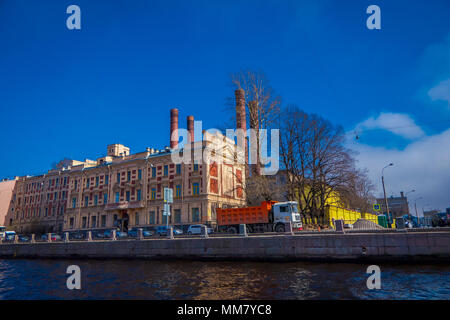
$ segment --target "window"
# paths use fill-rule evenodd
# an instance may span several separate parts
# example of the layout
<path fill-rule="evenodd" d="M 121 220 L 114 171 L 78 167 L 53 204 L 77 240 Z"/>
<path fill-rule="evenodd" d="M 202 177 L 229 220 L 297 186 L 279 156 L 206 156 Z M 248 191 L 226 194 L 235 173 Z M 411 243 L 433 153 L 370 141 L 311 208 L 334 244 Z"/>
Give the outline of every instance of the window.
<path fill-rule="evenodd" d="M 87 207 L 89 202 L 89 198 L 87 195 L 85 198 L 85 207 Z"/>
<path fill-rule="evenodd" d="M 165 165 L 164 168 L 164 176 L 167 176 L 168 174 L 168 165 Z"/>
<path fill-rule="evenodd" d="M 96 180 L 96 186 L 100 185 L 99 184 L 99 178 L 97 175 Z"/>
<path fill-rule="evenodd" d="M 130 181 L 131 179 L 131 173 L 129 170 L 127 173 L 127 181 Z"/>
<path fill-rule="evenodd" d="M 87 217 L 83 217 L 82 220 L 82 228 L 86 228 L 87 226 L 86 227 Z"/>
<path fill-rule="evenodd" d="M 86 187 L 89 187 L 90 185 L 90 179 L 89 177 L 86 181 Z"/>
<path fill-rule="evenodd" d="M 151 198 L 152 200 L 156 199 L 156 188 L 152 188 L 151 191 Z"/>
<path fill-rule="evenodd" d="M 97 218 L 96 216 L 92 216 L 91 219 L 91 226 L 92 228 L 96 228 L 96 221 L 97 223 L 96 218 Z"/>
<path fill-rule="evenodd" d="M 45 215 L 43 216 L 47 217 L 48 213 L 48 208 L 45 208 Z M 23 218 L 23 214 L 22 212 L 22 216 Z"/>
<path fill-rule="evenodd" d="M 75 180 L 74 184 L 74 188 L 77 189 L 78 185 L 78 180 Z"/>
<path fill-rule="evenodd" d="M 69 223 L 69 228 L 72 229 L 73 229 L 74 225 L 74 218 L 70 218 Z"/>
<path fill-rule="evenodd" d="M 176 167 L 176 174 L 179 175 L 181 174 L 181 164 L 177 164 Z"/>
<path fill-rule="evenodd" d="M 64 186 L 67 185 L 67 177 L 64 177 L 64 184 L 63 182 Z"/>
<path fill-rule="evenodd" d="M 140 168 L 138 171 L 138 179 L 141 180 L 142 178 L 142 171 Z"/>
<path fill-rule="evenodd" d="M 176 192 L 175 197 L 181 197 L 181 185 L 176 185 L 176 189 L 175 187 Z"/>
<path fill-rule="evenodd" d="M 198 164 L 195 163 L 194 166 L 193 171 L 197 172 L 198 170 Z"/>
<path fill-rule="evenodd" d="M 105 178 L 105 185 L 108 185 L 109 183 L 109 175 L 106 175 Z"/>
<path fill-rule="evenodd" d="M 193 195 L 199 195 L 199 183 L 193 183 L 192 187 L 193 189 Z"/>
<path fill-rule="evenodd" d="M 156 177 L 156 167 L 152 167 L 152 177 Z"/>
<path fill-rule="evenodd" d="M 162 224 L 166 225 L 167 223 L 167 218 L 168 216 L 163 213 L 162 216 Z"/>
<path fill-rule="evenodd" d="M 120 173 L 117 173 L 117 182 L 120 183 Z"/>
<path fill-rule="evenodd" d="M 135 214 L 135 224 L 138 225 L 140 224 L 139 219 L 139 214 L 137 211 Z"/>
<path fill-rule="evenodd" d="M 139 190 L 141 189 L 137 190 L 137 201 L 140 201 L 141 199 L 141 190 Z"/>
<path fill-rule="evenodd" d="M 97 205 L 98 203 L 98 195 L 95 195 L 94 198 L 94 205 Z"/>
<path fill-rule="evenodd" d="M 192 208 L 192 222 L 200 222 L 200 219 L 199 208 Z"/>
<path fill-rule="evenodd" d="M 130 191 L 126 191 L 126 201 L 130 201 Z"/>
<path fill-rule="evenodd" d="M 114 202 L 119 203 L 120 197 L 120 193 L 118 192 L 116 192 L 116 200 L 115 198 L 116 201 Z"/>
<path fill-rule="evenodd" d="M 107 204 L 107 200 L 108 196 L 107 193 L 104 193 L 103 196 L 103 204 Z"/>
<path fill-rule="evenodd" d="M 59 178 L 56 178 L 56 186 L 60 185 L 59 184 Z"/>
<path fill-rule="evenodd" d="M 102 215 L 101 218 L 101 227 L 106 227 L 106 215 Z"/>
<path fill-rule="evenodd" d="M 174 223 L 179 224 L 181 223 L 181 210 L 179 209 L 175 209 L 174 212 Z"/>
<path fill-rule="evenodd" d="M 149 224 L 155 224 L 155 213 L 154 211 L 150 211 L 149 214 Z"/>

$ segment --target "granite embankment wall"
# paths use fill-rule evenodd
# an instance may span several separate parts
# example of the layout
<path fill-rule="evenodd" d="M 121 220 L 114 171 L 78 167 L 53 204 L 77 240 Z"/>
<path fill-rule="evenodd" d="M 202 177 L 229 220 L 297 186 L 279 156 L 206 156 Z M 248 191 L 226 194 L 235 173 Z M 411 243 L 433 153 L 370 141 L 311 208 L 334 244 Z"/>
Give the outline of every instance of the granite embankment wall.
<path fill-rule="evenodd" d="M 0 257 L 7 258 L 100 258 L 104 259 L 117 258 L 172 259 L 248 260 L 291 261 L 299 260 L 350 261 L 368 260 L 407 261 L 439 261 L 450 262 L 450 232 L 420 232 L 416 233 L 403 232 L 387 233 L 299 235 L 273 235 L 267 236 L 196 238 L 132 240 L 104 241 L 90 241 L 42 243 L 0 244 Z"/>

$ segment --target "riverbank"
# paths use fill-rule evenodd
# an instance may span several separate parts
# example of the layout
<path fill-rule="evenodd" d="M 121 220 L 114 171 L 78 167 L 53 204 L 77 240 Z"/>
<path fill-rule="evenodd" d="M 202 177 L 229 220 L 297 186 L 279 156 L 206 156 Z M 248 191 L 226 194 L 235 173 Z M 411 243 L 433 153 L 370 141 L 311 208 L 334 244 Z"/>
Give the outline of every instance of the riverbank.
<path fill-rule="evenodd" d="M 0 258 L 48 258 L 75 259 L 86 258 L 111 259 L 117 258 L 124 259 L 179 259 L 202 260 L 236 260 L 259 261 L 300 261 L 304 260 L 325 261 L 363 261 L 446 262 L 450 262 L 450 231 L 440 232 L 407 232 L 385 233 L 379 232 L 371 233 L 274 235 L 266 235 L 243 237 L 182 238 L 170 239 L 74 241 L 69 242 L 0 244 Z"/>

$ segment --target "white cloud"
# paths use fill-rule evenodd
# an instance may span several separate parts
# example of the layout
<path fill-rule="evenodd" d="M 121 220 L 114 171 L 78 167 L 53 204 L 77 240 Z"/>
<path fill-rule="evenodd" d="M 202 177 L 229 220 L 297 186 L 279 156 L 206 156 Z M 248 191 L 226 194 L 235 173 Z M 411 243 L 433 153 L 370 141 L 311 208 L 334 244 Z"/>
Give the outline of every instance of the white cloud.
<path fill-rule="evenodd" d="M 371 117 L 364 121 L 358 124 L 355 129 L 357 133 L 367 130 L 378 129 L 382 129 L 393 133 L 407 139 L 414 139 L 419 138 L 424 136 L 424 132 L 414 121 L 410 116 L 406 114 L 396 113 L 380 113 L 377 118 Z"/>
<path fill-rule="evenodd" d="M 443 100 L 448 102 L 448 103 L 450 107 L 450 79 L 441 82 L 436 86 L 429 90 L 428 93 L 429 97 L 434 101 L 439 100 Z"/>
<path fill-rule="evenodd" d="M 388 149 L 381 147 L 375 147 L 360 143 L 354 140 L 348 142 L 348 147 L 358 152 L 357 158 L 359 166 L 369 170 L 369 176 L 375 184 L 377 188 L 378 196 L 382 196 L 381 177 L 381 171 L 383 167 L 392 162 L 395 166 L 387 168 L 384 172 L 385 176 L 386 190 L 388 196 L 392 195 L 399 196 L 400 191 L 407 192 L 414 189 L 417 191 L 408 195 L 410 206 L 413 209 L 415 198 L 424 197 L 416 203 L 420 214 L 424 206 L 426 210 L 432 208 L 436 208 L 442 210 L 450 206 L 450 129 L 448 129 L 439 134 L 429 136 L 425 136 L 418 140 L 410 143 L 407 147 L 402 150 L 398 149 Z"/>

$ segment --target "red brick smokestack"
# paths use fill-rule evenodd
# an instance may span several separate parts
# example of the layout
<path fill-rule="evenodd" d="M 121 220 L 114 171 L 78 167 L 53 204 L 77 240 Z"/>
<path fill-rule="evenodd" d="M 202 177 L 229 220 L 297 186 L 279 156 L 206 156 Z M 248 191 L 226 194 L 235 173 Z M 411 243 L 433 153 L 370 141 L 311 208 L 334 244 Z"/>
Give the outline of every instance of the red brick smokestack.
<path fill-rule="evenodd" d="M 245 91 L 242 89 L 237 89 L 239 90 L 235 90 L 236 108 L 236 123 L 237 129 L 242 129 L 244 132 L 245 135 L 247 128 L 246 120 L 245 101 Z M 248 142 L 246 137 L 245 140 L 245 152 L 246 176 L 248 176 L 248 170 L 247 166 L 248 162 Z"/>
<path fill-rule="evenodd" d="M 257 142 L 256 149 L 256 164 L 252 165 L 253 169 L 252 168 L 254 174 L 260 175 L 261 171 L 260 154 L 260 141 L 258 136 L 259 134 L 259 127 L 258 110 L 258 106 L 257 101 L 251 101 L 249 102 L 250 124 L 250 128 L 254 130 L 255 130 L 256 136 L 256 144 Z"/>
<path fill-rule="evenodd" d="M 187 119 L 187 129 L 189 133 L 189 142 L 194 142 L 194 117 L 192 116 L 188 116 Z"/>
<path fill-rule="evenodd" d="M 170 148 L 172 149 L 177 148 L 178 144 L 178 109 L 174 108 L 170 110 Z M 173 141 L 172 139 L 172 134 L 176 131 L 177 131 L 176 138 L 175 137 Z"/>

